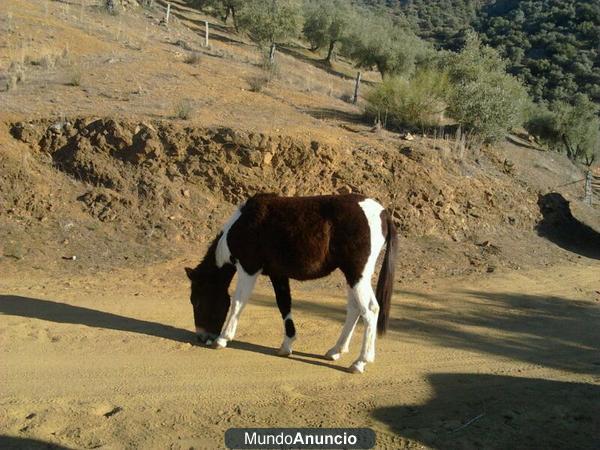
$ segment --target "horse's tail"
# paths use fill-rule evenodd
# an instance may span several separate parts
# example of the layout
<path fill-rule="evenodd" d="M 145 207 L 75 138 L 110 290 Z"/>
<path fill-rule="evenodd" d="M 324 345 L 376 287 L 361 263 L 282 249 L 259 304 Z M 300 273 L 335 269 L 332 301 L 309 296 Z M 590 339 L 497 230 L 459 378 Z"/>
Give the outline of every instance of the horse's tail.
<path fill-rule="evenodd" d="M 376 290 L 376 298 L 380 307 L 377 326 L 378 334 L 383 335 L 387 330 L 393 288 L 395 269 L 395 263 L 397 248 L 397 231 L 389 211 L 385 211 L 385 215 L 382 215 L 382 220 L 385 220 L 387 232 L 386 239 L 386 248 L 383 262 L 378 279 Z"/>

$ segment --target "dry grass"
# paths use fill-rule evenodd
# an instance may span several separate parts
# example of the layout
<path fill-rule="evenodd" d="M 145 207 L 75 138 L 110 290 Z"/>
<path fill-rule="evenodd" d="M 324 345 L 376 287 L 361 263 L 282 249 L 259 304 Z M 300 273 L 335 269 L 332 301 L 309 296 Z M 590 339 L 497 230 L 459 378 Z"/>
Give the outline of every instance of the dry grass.
<path fill-rule="evenodd" d="M 82 81 L 82 72 L 79 67 L 74 67 L 70 72 L 68 75 L 68 80 L 66 84 L 69 86 L 80 86 Z"/>
<path fill-rule="evenodd" d="M 267 87 L 270 81 L 269 77 L 263 74 L 261 75 L 253 76 L 247 79 L 250 91 L 255 92 L 260 92 L 266 87 Z"/>
<path fill-rule="evenodd" d="M 176 103 L 174 109 L 174 116 L 179 119 L 186 120 L 190 119 L 194 113 L 193 102 L 189 99 L 185 98 Z"/>
<path fill-rule="evenodd" d="M 202 60 L 201 54 L 198 52 L 191 52 L 185 57 L 184 62 L 187 64 L 194 65 L 198 65 Z"/>

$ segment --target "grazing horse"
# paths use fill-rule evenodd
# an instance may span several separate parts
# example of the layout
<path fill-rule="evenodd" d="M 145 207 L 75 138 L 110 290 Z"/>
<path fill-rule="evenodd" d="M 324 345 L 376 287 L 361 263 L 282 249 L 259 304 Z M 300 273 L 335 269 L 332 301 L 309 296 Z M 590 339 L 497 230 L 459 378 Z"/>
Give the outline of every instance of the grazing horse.
<path fill-rule="evenodd" d="M 269 276 L 274 289 L 277 304 L 284 322 L 284 340 L 277 354 L 284 356 L 291 355 L 296 332 L 292 318 L 289 279 L 308 280 L 324 277 L 339 268 L 344 275 L 348 286 L 346 320 L 338 341 L 325 355 L 335 361 L 346 351 L 359 316 L 363 319 L 365 328 L 360 356 L 349 369 L 354 373 L 363 373 L 366 363 L 374 361 L 376 333 L 384 334 L 387 328 L 393 284 L 397 234 L 389 212 L 374 200 L 355 194 L 332 196 L 294 197 L 281 197 L 274 194 L 259 194 L 250 198 L 236 210 L 211 244 L 201 263 L 195 269 L 185 268 L 191 283 L 191 298 L 198 341 L 223 349 L 234 337 L 240 315 L 250 296 L 259 274 Z M 375 293 L 370 285 L 376 261 L 385 243 L 386 250 Z M 238 279 L 232 303 L 227 289 L 237 271 Z"/>

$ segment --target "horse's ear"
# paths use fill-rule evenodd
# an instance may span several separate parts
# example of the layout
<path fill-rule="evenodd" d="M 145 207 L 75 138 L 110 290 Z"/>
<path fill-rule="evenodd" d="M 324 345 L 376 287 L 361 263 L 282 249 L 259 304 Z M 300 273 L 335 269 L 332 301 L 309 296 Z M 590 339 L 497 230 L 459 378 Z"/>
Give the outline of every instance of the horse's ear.
<path fill-rule="evenodd" d="M 192 268 L 186 267 L 185 266 L 185 270 L 187 275 L 190 280 L 192 280 L 193 270 Z"/>

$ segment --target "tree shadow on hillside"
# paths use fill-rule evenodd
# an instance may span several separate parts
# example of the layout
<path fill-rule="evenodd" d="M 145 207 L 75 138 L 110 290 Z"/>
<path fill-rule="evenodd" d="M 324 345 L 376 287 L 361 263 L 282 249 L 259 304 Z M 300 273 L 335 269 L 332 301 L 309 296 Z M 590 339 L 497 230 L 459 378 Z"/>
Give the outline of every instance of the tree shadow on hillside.
<path fill-rule="evenodd" d="M 372 414 L 375 419 L 386 424 L 397 435 L 439 450 L 452 449 L 517 449 L 568 448 L 589 449 L 598 448 L 598 431 L 600 427 L 600 416 L 597 411 L 600 400 L 600 386 L 591 384 L 555 381 L 495 375 L 469 374 L 435 374 L 427 377 L 434 393 L 424 405 L 401 405 L 376 409 Z"/>
<path fill-rule="evenodd" d="M 418 342 L 429 341 L 439 346 L 495 355 L 536 365 L 540 365 L 577 373 L 600 374 L 600 310 L 591 302 L 574 300 L 555 296 L 531 295 L 516 293 L 495 293 L 464 290 L 456 294 L 462 297 L 460 313 L 444 305 L 446 299 L 439 296 L 408 292 L 412 296 L 429 300 L 422 305 L 415 303 L 403 305 L 401 315 L 393 312 L 389 327 L 398 333 L 397 338 L 405 342 Z"/>
<path fill-rule="evenodd" d="M 311 116 L 312 117 L 319 120 L 338 120 L 349 123 L 356 124 L 365 124 L 366 122 L 364 114 L 357 112 L 350 112 L 336 109 L 328 108 L 314 108 L 310 109 L 300 109 L 300 111 Z"/>
<path fill-rule="evenodd" d="M 559 193 L 551 193 L 538 196 L 538 206 L 543 217 L 536 228 L 539 235 L 547 239 L 566 250 L 593 259 L 600 259 L 600 233 L 587 225 L 581 222 L 572 215 L 569 202 Z"/>
<path fill-rule="evenodd" d="M 6 436 L 0 435 L 0 448 L 3 450 L 68 450 L 68 447 L 63 446 L 35 439 L 31 439 L 23 437 Z"/>
<path fill-rule="evenodd" d="M 293 48 L 289 45 L 285 46 L 278 46 L 277 50 L 285 54 L 312 66 L 316 68 L 320 69 L 332 75 L 342 78 L 346 80 L 352 80 L 353 78 L 343 73 L 336 70 L 329 64 L 325 61 L 321 59 L 314 59 L 309 57 L 305 55 L 301 52 Z M 370 84 L 369 82 L 363 80 L 363 83 Z"/>

